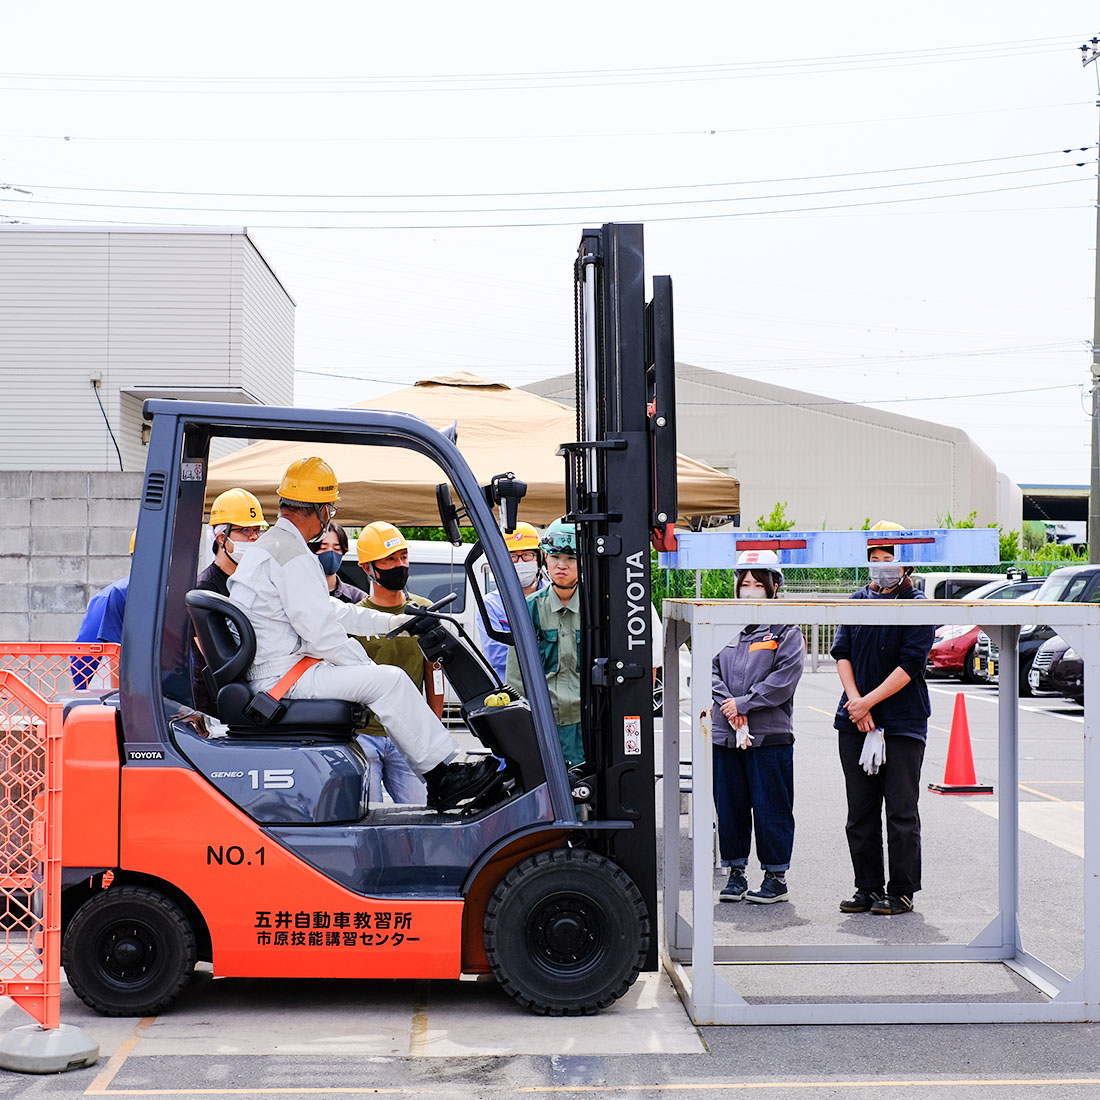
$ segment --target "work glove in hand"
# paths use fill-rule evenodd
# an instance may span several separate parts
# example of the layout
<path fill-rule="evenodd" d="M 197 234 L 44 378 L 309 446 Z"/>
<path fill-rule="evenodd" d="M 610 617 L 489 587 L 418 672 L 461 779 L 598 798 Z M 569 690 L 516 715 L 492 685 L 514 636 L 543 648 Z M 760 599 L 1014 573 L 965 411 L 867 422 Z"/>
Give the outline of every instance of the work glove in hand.
<path fill-rule="evenodd" d="M 735 739 L 736 747 L 740 749 L 746 749 L 752 746 L 753 740 L 747 725 L 747 724 L 735 730 Z"/>
<path fill-rule="evenodd" d="M 865 772 L 869 775 L 875 775 L 886 758 L 886 750 L 884 733 L 883 729 L 878 728 L 866 733 L 859 763 Z"/>

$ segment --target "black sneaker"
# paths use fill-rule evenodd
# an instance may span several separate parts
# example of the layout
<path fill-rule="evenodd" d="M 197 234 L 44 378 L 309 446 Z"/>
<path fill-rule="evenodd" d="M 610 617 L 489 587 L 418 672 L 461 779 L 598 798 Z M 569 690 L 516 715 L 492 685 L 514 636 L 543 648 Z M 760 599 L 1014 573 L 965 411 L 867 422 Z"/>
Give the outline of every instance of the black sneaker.
<path fill-rule="evenodd" d="M 731 867 L 727 885 L 720 891 L 719 900 L 725 902 L 739 902 L 743 900 L 748 890 L 748 884 L 743 868 L 737 867 Z"/>
<path fill-rule="evenodd" d="M 749 903 L 768 904 L 787 900 L 788 888 L 784 877 L 770 871 L 765 871 L 764 878 L 759 889 L 755 891 L 751 891 L 746 894 L 745 899 Z"/>
<path fill-rule="evenodd" d="M 872 913 L 878 915 L 898 915 L 913 911 L 913 899 L 909 896 L 885 894 L 871 909 Z"/>
<path fill-rule="evenodd" d="M 437 766 L 424 776 L 427 787 L 427 803 L 430 808 L 440 811 L 456 808 L 461 804 L 478 798 L 502 783 L 505 776 L 505 763 L 494 756 L 490 756 L 476 762 L 468 763 L 451 763 Z"/>
<path fill-rule="evenodd" d="M 850 913 L 869 912 L 874 911 L 874 907 L 884 902 L 884 895 L 874 891 L 867 891 L 858 888 L 852 897 L 841 902 L 839 907 L 841 912 Z"/>

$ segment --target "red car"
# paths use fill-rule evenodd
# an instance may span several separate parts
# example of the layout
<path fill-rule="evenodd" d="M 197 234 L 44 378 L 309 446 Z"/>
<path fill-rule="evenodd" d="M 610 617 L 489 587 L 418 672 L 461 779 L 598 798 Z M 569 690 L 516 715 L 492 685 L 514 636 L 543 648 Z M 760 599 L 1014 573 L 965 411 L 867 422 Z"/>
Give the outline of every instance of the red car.
<path fill-rule="evenodd" d="M 948 625 L 938 627 L 926 666 L 926 674 L 957 677 L 967 683 L 974 679 L 973 665 L 974 649 L 980 630 L 979 626 L 957 626 Z M 998 579 L 971 592 L 965 597 L 966 601 L 981 599 L 1014 599 L 1039 587 L 1042 579 L 1028 580 L 1026 575 L 1022 578 L 1012 576 Z"/>

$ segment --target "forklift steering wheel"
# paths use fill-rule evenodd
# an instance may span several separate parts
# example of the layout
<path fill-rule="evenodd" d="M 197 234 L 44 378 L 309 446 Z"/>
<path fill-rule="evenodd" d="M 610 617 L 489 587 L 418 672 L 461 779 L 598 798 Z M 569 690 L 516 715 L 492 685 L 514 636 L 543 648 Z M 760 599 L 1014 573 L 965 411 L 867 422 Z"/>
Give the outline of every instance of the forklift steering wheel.
<path fill-rule="evenodd" d="M 458 596 L 457 592 L 452 592 L 429 606 L 423 607 L 411 603 L 407 604 L 404 612 L 418 619 L 421 618 L 436 617 L 433 613 L 457 600 Z M 386 633 L 384 637 L 388 639 L 396 638 L 397 636 L 410 630 L 414 623 L 409 622 Z"/>

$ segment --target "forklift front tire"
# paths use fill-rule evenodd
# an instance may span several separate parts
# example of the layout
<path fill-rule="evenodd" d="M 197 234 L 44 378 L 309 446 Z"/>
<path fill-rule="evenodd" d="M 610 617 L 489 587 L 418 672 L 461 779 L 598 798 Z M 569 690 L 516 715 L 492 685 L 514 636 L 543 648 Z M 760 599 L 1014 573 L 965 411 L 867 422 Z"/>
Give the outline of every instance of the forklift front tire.
<path fill-rule="evenodd" d="M 484 940 L 487 958 L 498 982 L 513 999 L 537 1014 L 555 1016 L 591 1015 L 610 1005 L 630 988 L 644 963 L 651 931 L 643 896 L 628 875 L 612 861 L 584 849 L 559 849 L 531 856 L 512 869 L 495 888 L 488 905 L 484 925 Z"/>
<path fill-rule="evenodd" d="M 77 910 L 67 927 L 62 946 L 62 961 L 70 987 L 91 1009 L 104 1016 L 147 1016 L 159 1013 L 179 996 L 192 975 L 197 957 L 196 939 L 189 918 L 174 900 L 154 889 L 141 886 L 118 886 L 96 893 Z"/>

